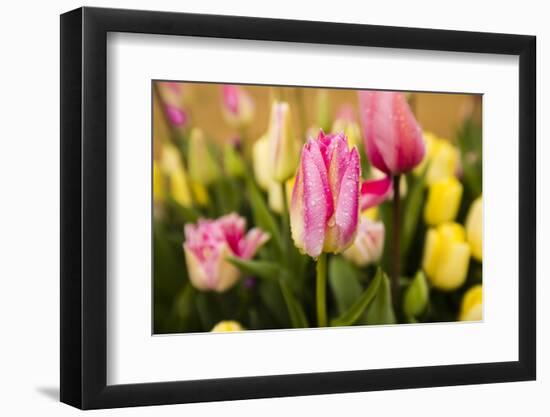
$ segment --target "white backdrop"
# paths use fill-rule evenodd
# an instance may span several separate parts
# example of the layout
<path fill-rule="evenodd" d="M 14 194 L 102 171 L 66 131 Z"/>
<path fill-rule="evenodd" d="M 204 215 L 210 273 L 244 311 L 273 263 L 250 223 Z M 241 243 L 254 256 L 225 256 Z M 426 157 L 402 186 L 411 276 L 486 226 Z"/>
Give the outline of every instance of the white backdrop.
<path fill-rule="evenodd" d="M 1 254 L 0 261 L 0 317 L 3 333 L 0 345 L 1 392 L 0 413 L 4 415 L 44 414 L 49 415 L 75 415 L 76 411 L 55 401 L 58 394 L 59 224 L 59 147 L 58 143 L 59 121 L 59 13 L 80 6 L 78 2 L 65 0 L 52 4 L 38 2 L 12 3 L 3 9 L 2 32 L 2 86 L 0 97 L 3 148 L 0 175 L 3 193 L 0 217 Z M 119 410 L 94 413 L 101 415 L 219 415 L 279 415 L 284 413 L 330 415 L 346 412 L 392 415 L 400 414 L 426 416 L 443 414 L 450 416 L 481 415 L 547 415 L 550 408 L 546 395 L 550 388 L 550 367 L 544 353 L 549 351 L 550 329 L 546 322 L 550 317 L 550 304 L 542 305 L 550 286 L 544 278 L 550 275 L 550 266 L 542 264 L 543 248 L 550 245 L 550 221 L 539 216 L 538 315 L 539 380 L 535 382 L 351 394 Z M 542 167 L 540 161 L 550 151 L 540 138 L 550 135 L 550 125 L 542 119 L 550 94 L 549 84 L 541 82 L 540 73 L 548 73 L 550 29 L 547 25 L 542 2 L 525 0 L 506 8 L 502 2 L 487 4 L 466 0 L 449 5 L 439 1 L 414 2 L 400 1 L 368 4 L 351 0 L 310 4 L 293 1 L 262 2 L 239 0 L 228 2 L 211 0 L 189 3 L 178 1 L 88 1 L 87 5 L 322 20 L 378 24 L 534 34 L 538 35 L 538 107 L 539 213 L 550 210 L 548 190 L 543 194 L 543 183 L 550 178 L 550 166 Z"/>

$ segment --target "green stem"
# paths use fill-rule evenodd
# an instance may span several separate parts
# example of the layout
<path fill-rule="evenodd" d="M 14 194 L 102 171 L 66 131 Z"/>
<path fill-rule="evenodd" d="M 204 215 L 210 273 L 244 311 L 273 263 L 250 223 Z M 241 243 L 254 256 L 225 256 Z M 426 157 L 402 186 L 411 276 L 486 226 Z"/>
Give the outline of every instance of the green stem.
<path fill-rule="evenodd" d="M 316 293 L 317 309 L 318 327 L 327 327 L 326 297 L 326 262 L 327 255 L 322 252 L 317 261 L 316 268 Z"/>
<path fill-rule="evenodd" d="M 399 290 L 399 279 L 401 272 L 401 267 L 400 263 L 401 257 L 401 247 L 400 243 L 401 237 L 401 212 L 400 203 L 400 182 L 401 176 L 396 174 L 393 178 L 393 206 L 392 215 L 393 219 L 392 224 L 392 250 L 393 264 L 391 280 L 394 306 L 398 306 Z"/>
<path fill-rule="evenodd" d="M 288 239 L 290 226 L 289 223 L 289 211 L 288 202 L 286 196 L 286 191 L 285 182 L 281 183 L 282 194 L 283 206 L 282 215 L 281 213 L 282 219 L 283 236 L 287 241 Z"/>

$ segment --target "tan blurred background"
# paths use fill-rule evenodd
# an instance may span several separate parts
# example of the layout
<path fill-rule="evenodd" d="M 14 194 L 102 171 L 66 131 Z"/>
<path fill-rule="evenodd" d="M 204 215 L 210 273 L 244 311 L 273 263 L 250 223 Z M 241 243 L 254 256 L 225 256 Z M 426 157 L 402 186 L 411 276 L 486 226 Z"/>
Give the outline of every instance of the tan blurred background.
<path fill-rule="evenodd" d="M 412 108 L 423 129 L 453 141 L 457 129 L 466 116 L 471 115 L 481 123 L 481 95 L 434 93 L 412 93 L 407 95 Z M 197 83 L 182 83 L 184 90 L 182 103 L 185 110 L 189 112 L 192 126 L 200 127 L 214 141 L 225 141 L 239 136 L 240 132 L 226 123 L 222 114 L 222 99 L 221 84 Z M 320 88 L 296 88 L 241 85 L 252 96 L 255 107 L 254 119 L 244 133 L 252 140 L 259 138 L 267 129 L 270 105 L 274 94 L 290 103 L 292 109 L 304 108 L 304 118 L 308 128 L 314 126 L 317 118 L 317 98 Z M 334 119 L 342 105 L 352 105 L 356 120 L 359 120 L 356 90 L 338 89 L 324 89 L 328 93 L 331 114 Z M 155 129 L 161 128 L 162 118 L 159 108 L 154 106 Z M 294 123 L 299 125 L 302 118 L 296 115 Z M 296 107 L 301 100 L 304 106 Z"/>

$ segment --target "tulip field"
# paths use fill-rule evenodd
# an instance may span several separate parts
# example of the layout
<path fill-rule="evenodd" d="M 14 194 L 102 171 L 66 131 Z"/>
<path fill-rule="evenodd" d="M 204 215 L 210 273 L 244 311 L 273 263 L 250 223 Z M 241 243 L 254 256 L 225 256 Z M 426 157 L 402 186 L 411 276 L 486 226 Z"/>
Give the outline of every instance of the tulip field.
<path fill-rule="evenodd" d="M 366 90 L 154 81 L 152 85 L 153 295 L 154 333 L 222 332 L 279 329 L 473 321 L 483 320 L 482 237 L 482 99 L 477 95 Z"/>

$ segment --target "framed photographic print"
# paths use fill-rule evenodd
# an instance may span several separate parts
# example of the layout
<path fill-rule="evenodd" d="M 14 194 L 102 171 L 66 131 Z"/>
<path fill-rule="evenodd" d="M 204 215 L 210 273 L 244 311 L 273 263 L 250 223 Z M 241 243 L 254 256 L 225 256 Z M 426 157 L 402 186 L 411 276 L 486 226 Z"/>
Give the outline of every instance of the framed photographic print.
<path fill-rule="evenodd" d="M 535 257 L 536 241 L 535 38 L 530 36 L 144 11 L 82 8 L 61 15 L 61 401 L 85 409 L 531 380 L 536 376 Z"/>

